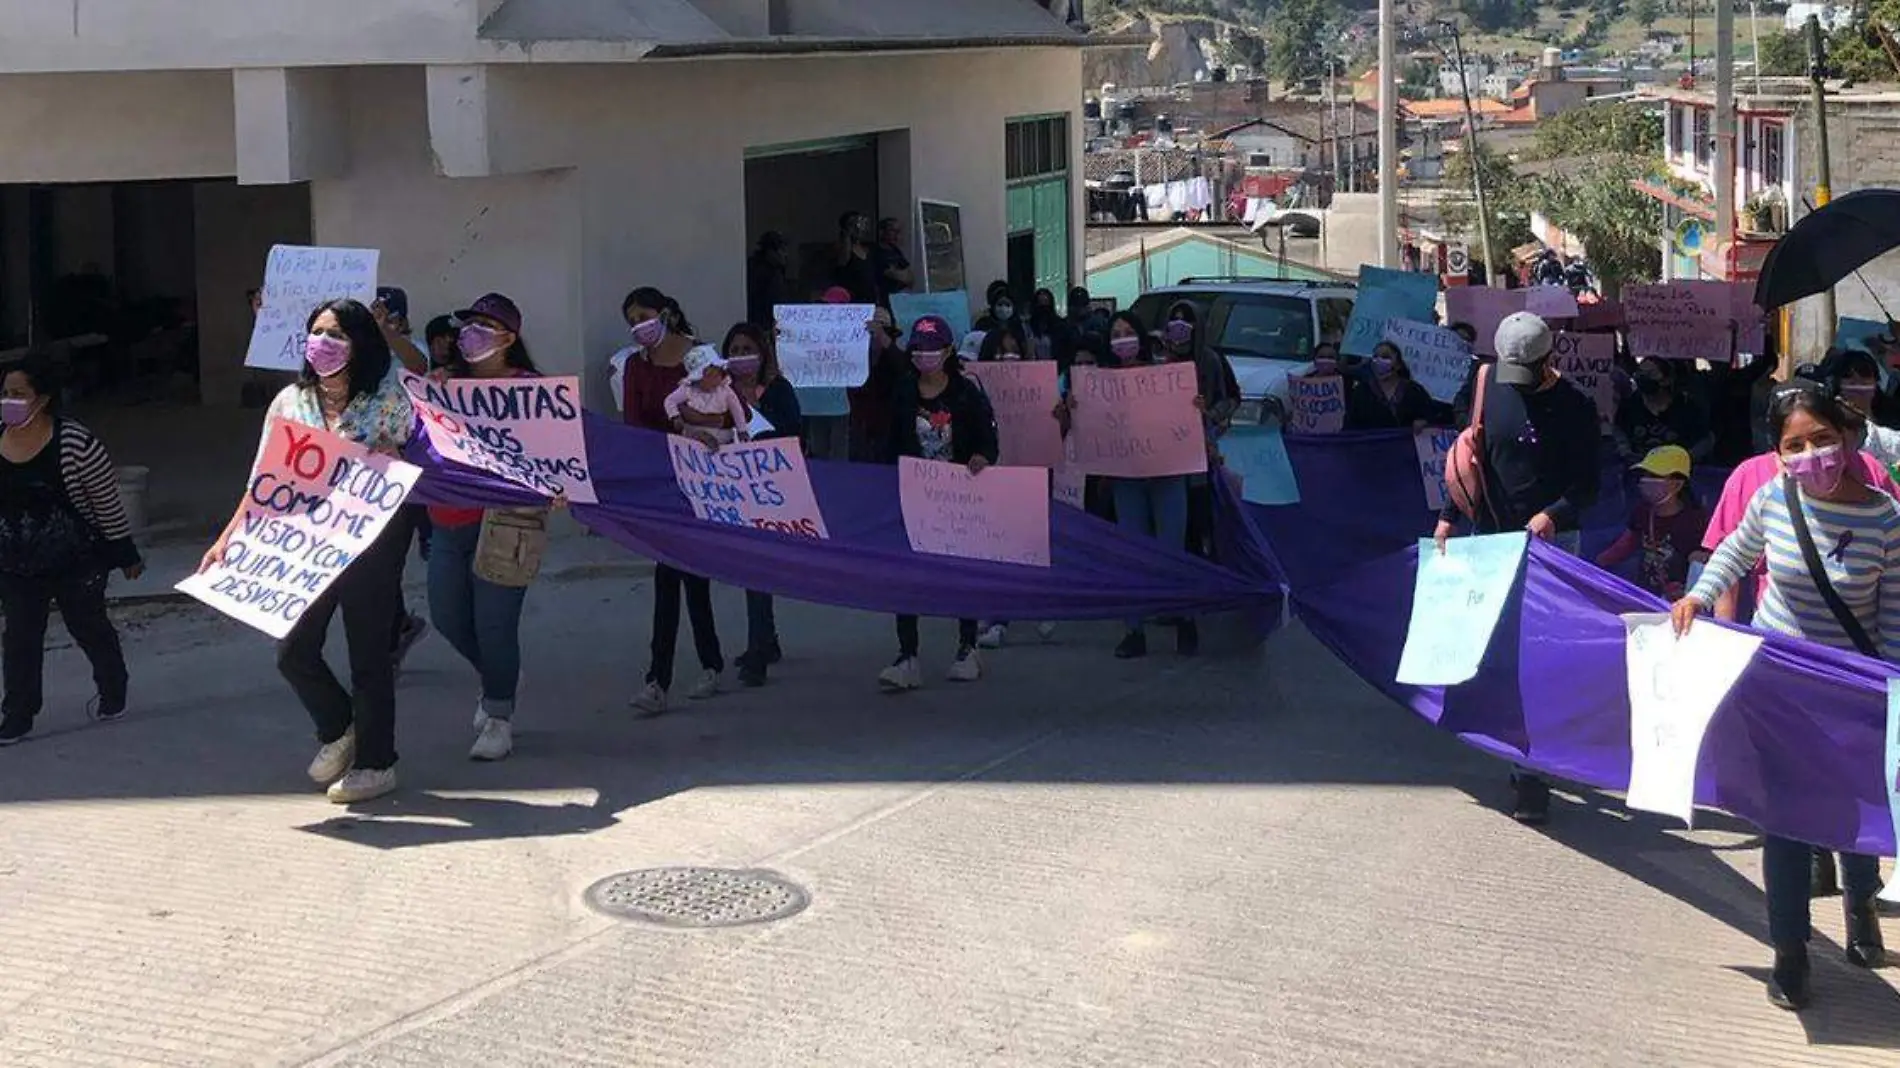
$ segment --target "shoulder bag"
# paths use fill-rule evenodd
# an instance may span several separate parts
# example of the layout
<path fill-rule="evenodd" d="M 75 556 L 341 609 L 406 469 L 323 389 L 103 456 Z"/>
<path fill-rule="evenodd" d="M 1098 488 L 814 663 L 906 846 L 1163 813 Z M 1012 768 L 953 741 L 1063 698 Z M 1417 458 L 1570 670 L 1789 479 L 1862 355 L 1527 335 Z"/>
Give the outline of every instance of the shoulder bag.
<path fill-rule="evenodd" d="M 1491 376 L 1492 368 L 1481 365 L 1478 370 L 1470 423 L 1456 438 L 1447 454 L 1445 469 L 1445 479 L 1447 494 L 1452 503 L 1469 521 L 1477 522 L 1479 510 L 1487 502 L 1483 463 L 1484 455 L 1483 421 L 1486 402 L 1487 381 Z"/>
<path fill-rule="evenodd" d="M 542 565 L 548 544 L 547 518 L 548 510 L 544 508 L 503 508 L 485 510 L 472 567 L 476 576 L 495 585 L 524 589 L 534 581 Z"/>

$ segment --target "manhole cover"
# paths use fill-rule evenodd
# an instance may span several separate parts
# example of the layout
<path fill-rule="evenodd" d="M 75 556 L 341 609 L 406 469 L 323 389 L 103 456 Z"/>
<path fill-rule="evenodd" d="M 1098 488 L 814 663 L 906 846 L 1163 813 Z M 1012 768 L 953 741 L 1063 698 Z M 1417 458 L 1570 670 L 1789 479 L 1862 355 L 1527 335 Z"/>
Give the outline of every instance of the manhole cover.
<path fill-rule="evenodd" d="M 770 871 L 686 867 L 642 870 L 610 876 L 589 887 L 584 898 L 594 909 L 615 917 L 675 928 L 718 928 L 775 921 L 797 914 L 809 904 L 809 896 L 801 887 Z"/>

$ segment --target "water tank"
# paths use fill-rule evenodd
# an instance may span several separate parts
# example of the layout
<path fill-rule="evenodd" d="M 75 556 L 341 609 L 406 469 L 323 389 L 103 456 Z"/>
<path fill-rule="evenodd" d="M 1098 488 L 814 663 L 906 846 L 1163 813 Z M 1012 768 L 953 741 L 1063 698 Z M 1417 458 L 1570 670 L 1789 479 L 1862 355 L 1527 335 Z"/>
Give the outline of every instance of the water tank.
<path fill-rule="evenodd" d="M 1084 103 L 1083 111 L 1085 119 L 1092 120 L 1099 120 L 1102 116 L 1102 107 L 1099 101 L 1092 99 L 1087 99 Z"/>
<path fill-rule="evenodd" d="M 1115 117 L 1120 120 L 1132 121 L 1137 117 L 1138 109 L 1136 104 L 1132 101 L 1124 101 L 1116 106 Z"/>
<path fill-rule="evenodd" d="M 1548 77 L 1562 70 L 1563 63 L 1560 49 L 1553 47 L 1546 47 L 1542 53 L 1542 67 Z"/>
<path fill-rule="evenodd" d="M 1172 133 L 1174 128 L 1171 119 L 1165 115 L 1158 115 L 1155 120 L 1155 128 L 1158 133 Z"/>

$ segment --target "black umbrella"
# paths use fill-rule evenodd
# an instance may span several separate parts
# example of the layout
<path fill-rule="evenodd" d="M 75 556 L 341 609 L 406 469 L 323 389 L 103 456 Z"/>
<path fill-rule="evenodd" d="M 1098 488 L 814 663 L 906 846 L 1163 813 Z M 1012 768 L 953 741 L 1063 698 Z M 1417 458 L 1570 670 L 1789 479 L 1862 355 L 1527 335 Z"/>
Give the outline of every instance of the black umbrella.
<path fill-rule="evenodd" d="M 1900 190 L 1869 189 L 1852 192 L 1806 215 L 1779 240 L 1766 256 L 1756 290 L 1755 303 L 1768 311 L 1829 289 L 1865 264 L 1900 245 Z"/>

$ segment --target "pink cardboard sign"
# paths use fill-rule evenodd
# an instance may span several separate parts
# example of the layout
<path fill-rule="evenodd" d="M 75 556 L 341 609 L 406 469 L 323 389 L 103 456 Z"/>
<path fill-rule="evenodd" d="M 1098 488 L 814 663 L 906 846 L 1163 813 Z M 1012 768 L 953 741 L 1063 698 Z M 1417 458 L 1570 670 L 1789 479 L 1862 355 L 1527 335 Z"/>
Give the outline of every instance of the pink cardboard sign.
<path fill-rule="evenodd" d="M 1137 478 L 1205 472 L 1208 460 L 1202 417 L 1194 402 L 1198 389 L 1194 364 L 1178 363 L 1116 370 L 1077 365 L 1072 371 L 1072 395 L 1075 399 L 1069 440 L 1074 452 L 1076 470 L 1084 474 Z"/>
<path fill-rule="evenodd" d="M 911 547 L 916 552 L 1043 567 L 1051 567 L 1048 470 L 1043 468 L 993 466 L 973 476 L 965 465 L 901 457 L 899 479 L 901 509 Z"/>
<path fill-rule="evenodd" d="M 780 439 L 735 443 L 713 451 L 695 440 L 669 434 L 668 444 L 677 484 L 698 517 L 709 522 L 746 527 L 799 537 L 829 539 L 828 531 L 812 487 L 805 457 L 796 439 Z"/>
<path fill-rule="evenodd" d="M 1547 319 L 1574 319 L 1579 313 L 1578 303 L 1574 295 L 1567 287 L 1559 285 L 1539 285 L 1528 287 L 1521 291 L 1524 295 L 1524 309 Z"/>
<path fill-rule="evenodd" d="M 1692 281 L 1626 287 L 1621 295 L 1628 327 L 1628 343 L 1631 355 L 1639 359 L 1652 356 L 1668 359 L 1705 359 L 1725 365 L 1732 360 L 1736 302 L 1729 283 Z"/>
<path fill-rule="evenodd" d="M 1476 332 L 1473 350 L 1482 355 L 1496 355 L 1495 336 L 1498 325 L 1509 315 L 1526 309 L 1526 290 L 1503 290 L 1486 287 L 1464 286 L 1449 289 L 1445 291 L 1447 327 L 1463 322 L 1470 324 Z"/>
<path fill-rule="evenodd" d="M 963 369 L 982 385 L 992 404 L 999 437 L 999 462 L 1008 465 L 1053 468 L 1060 464 L 1063 454 L 1061 428 L 1053 412 L 1059 398 L 1056 363 L 1050 361 L 1001 361 L 965 364 Z"/>
<path fill-rule="evenodd" d="M 220 563 L 177 584 L 176 588 L 217 610 L 278 640 L 285 638 L 310 607 L 354 560 L 375 543 L 422 474 L 418 467 L 370 450 L 323 430 L 274 419 L 269 424 L 243 500 L 241 517 Z"/>
<path fill-rule="evenodd" d="M 1552 363 L 1556 370 L 1580 390 L 1592 398 L 1598 411 L 1600 424 L 1607 427 L 1614 419 L 1616 401 L 1613 380 L 1615 340 L 1611 335 L 1559 332 L 1553 335 Z"/>
<path fill-rule="evenodd" d="M 582 421 L 579 378 L 573 377 L 519 377 L 488 379 L 464 378 L 438 381 L 403 372 L 402 381 L 436 451 L 448 460 L 491 473 L 546 496 L 563 495 L 571 502 L 597 503 L 598 497 L 591 475 Z"/>
<path fill-rule="evenodd" d="M 1340 375 L 1304 376 L 1290 375 L 1287 380 L 1290 404 L 1286 430 L 1298 434 L 1337 434 L 1343 430 L 1345 410 L 1345 381 Z"/>

